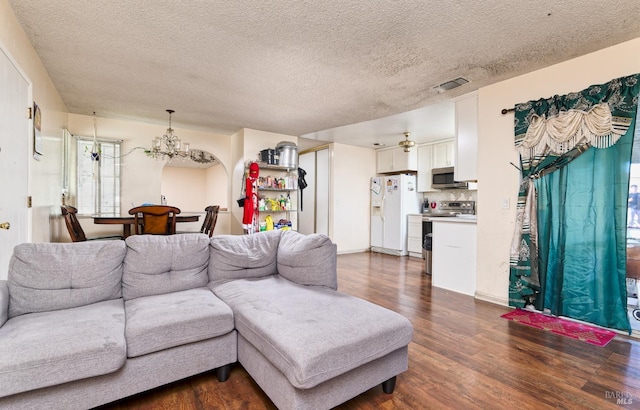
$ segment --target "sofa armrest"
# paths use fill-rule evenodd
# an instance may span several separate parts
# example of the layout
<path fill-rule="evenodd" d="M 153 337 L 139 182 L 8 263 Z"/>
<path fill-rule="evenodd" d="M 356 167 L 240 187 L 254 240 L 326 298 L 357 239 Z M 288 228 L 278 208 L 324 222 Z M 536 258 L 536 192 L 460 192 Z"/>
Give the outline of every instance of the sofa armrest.
<path fill-rule="evenodd" d="M 9 295 L 8 285 L 6 280 L 0 280 L 0 328 L 8 319 Z"/>

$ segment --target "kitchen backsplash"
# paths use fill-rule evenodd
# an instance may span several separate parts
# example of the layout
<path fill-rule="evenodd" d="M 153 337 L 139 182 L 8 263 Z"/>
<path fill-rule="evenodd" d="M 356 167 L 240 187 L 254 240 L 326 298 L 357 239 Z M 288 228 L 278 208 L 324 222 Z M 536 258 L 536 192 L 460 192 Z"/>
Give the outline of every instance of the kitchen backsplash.
<path fill-rule="evenodd" d="M 427 199 L 430 201 L 458 201 L 456 200 L 463 201 L 461 200 L 470 201 L 476 201 L 477 195 L 477 191 L 475 190 L 452 189 L 450 190 L 443 190 L 428 192 L 423 193 L 423 199 Z"/>

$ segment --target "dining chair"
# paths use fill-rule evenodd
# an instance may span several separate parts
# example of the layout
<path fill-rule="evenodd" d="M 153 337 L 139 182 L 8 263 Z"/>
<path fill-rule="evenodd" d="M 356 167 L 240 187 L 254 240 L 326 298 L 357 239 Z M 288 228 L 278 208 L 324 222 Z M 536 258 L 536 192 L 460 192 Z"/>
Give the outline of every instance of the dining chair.
<path fill-rule="evenodd" d="M 200 232 L 206 234 L 210 237 L 212 236 L 217 220 L 219 210 L 220 206 L 216 205 L 212 205 L 205 208 L 206 214 L 205 219 L 202 225 Z"/>
<path fill-rule="evenodd" d="M 205 208 L 205 218 L 201 227 L 199 231 L 178 231 L 177 233 L 183 234 L 194 233 L 204 233 L 211 237 L 213 233 L 217 220 L 219 210 L 220 206 L 216 205 L 210 205 Z"/>
<path fill-rule="evenodd" d="M 134 215 L 134 224 L 135 234 L 147 234 L 168 235 L 176 233 L 176 215 L 181 212 L 179 208 L 171 206 L 160 205 L 137 206 L 128 211 L 129 215 Z"/>
<path fill-rule="evenodd" d="M 124 237 L 116 235 L 96 237 L 92 238 L 87 238 L 83 229 L 77 217 L 77 208 L 69 205 L 61 205 L 61 212 L 65 220 L 65 223 L 69 233 L 72 242 L 80 242 L 90 240 L 122 239 Z"/>

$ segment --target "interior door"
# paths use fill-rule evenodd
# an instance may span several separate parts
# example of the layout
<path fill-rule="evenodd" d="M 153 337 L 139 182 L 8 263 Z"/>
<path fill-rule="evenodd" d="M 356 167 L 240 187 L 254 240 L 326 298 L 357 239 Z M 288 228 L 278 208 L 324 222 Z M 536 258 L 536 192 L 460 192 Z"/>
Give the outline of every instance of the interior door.
<path fill-rule="evenodd" d="M 305 180 L 307 183 L 307 187 L 298 194 L 302 197 L 298 199 L 298 232 L 305 234 L 310 234 L 315 233 L 315 185 L 316 175 L 315 170 L 316 166 L 315 161 L 315 152 L 309 152 L 298 156 L 299 167 L 306 171 Z M 302 210 L 300 204 L 302 203 Z"/>
<path fill-rule="evenodd" d="M 329 235 L 329 221 L 330 203 L 329 199 L 330 169 L 330 157 L 328 148 L 323 148 L 318 150 L 306 153 L 299 156 L 299 167 L 306 171 L 305 181 L 309 185 L 302 191 L 303 201 L 303 208 L 298 207 L 298 232 L 306 234 L 317 233 Z"/>
<path fill-rule="evenodd" d="M 316 151 L 316 192 L 315 196 L 316 200 L 315 225 L 315 232 L 327 235 L 329 235 L 329 210 L 330 206 L 329 197 L 330 167 L 329 160 L 329 148 L 326 148 Z"/>
<path fill-rule="evenodd" d="M 2 190 L 0 197 L 0 223 L 4 223 L 0 232 L 0 280 L 7 278 L 9 261 L 15 245 L 28 241 L 28 211 L 27 207 L 28 185 L 28 164 L 30 121 L 27 117 L 26 111 L 30 105 L 30 83 L 16 66 L 0 45 L 0 104 L 0 186 Z"/>

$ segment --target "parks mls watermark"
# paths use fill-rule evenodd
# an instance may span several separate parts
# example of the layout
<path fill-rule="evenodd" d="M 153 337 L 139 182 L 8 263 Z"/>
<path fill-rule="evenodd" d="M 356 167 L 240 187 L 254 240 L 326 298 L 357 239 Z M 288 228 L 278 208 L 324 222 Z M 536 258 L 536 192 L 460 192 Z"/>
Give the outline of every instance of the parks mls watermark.
<path fill-rule="evenodd" d="M 629 405 L 633 404 L 633 399 L 634 399 L 632 394 L 628 392 L 618 391 L 605 391 L 605 399 L 613 401 L 618 405 Z"/>

